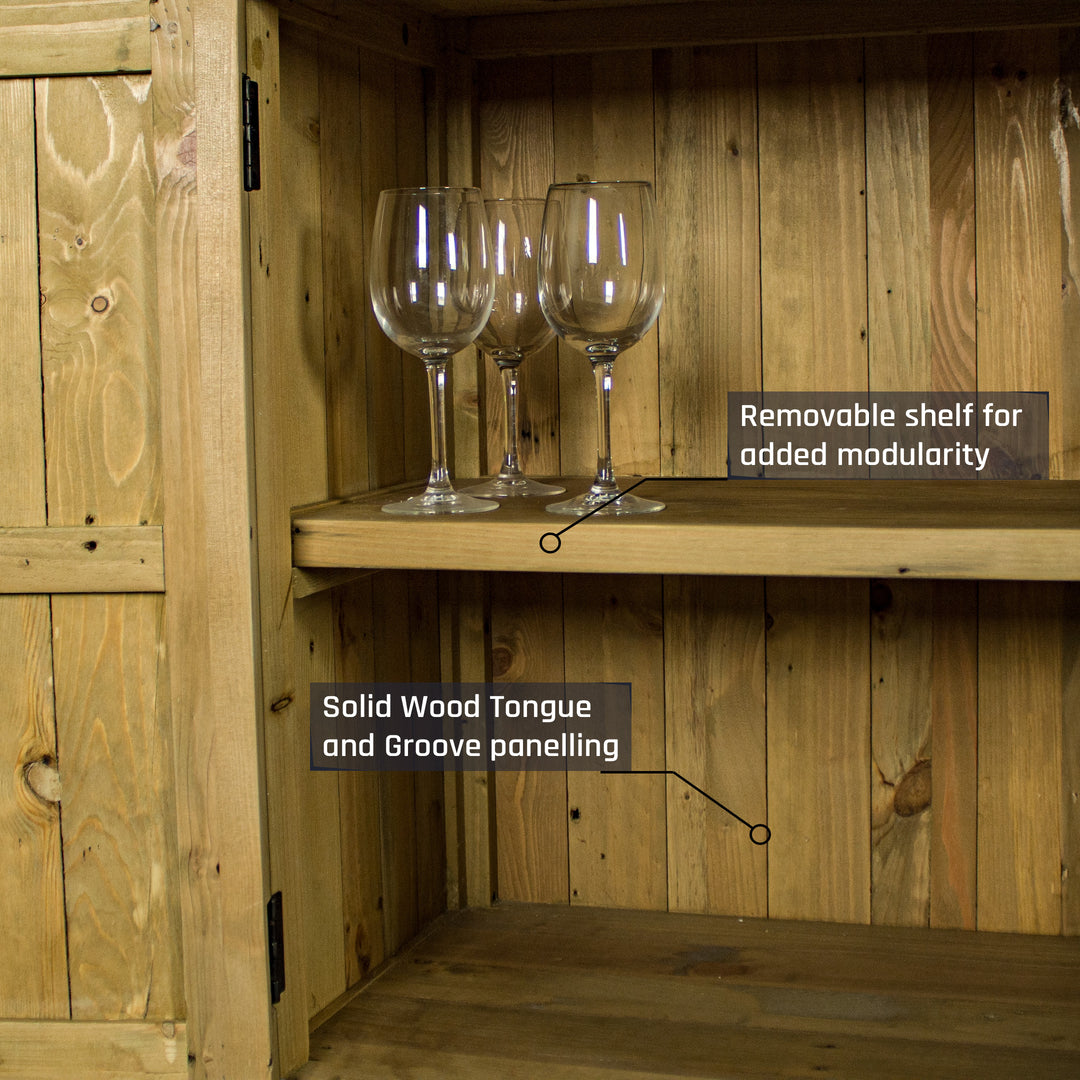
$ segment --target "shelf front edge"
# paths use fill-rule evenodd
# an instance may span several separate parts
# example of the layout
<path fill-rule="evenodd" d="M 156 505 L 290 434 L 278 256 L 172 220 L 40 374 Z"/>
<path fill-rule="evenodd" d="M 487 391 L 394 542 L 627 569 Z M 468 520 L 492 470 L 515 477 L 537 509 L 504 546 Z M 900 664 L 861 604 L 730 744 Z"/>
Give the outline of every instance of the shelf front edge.
<path fill-rule="evenodd" d="M 436 569 L 513 572 L 642 573 L 765 576 L 876 577 L 1009 580 L 1080 580 L 1080 546 L 1076 530 L 1064 528 L 936 528 L 856 527 L 815 525 L 685 524 L 673 529 L 657 524 L 586 521 L 559 535 L 558 551 L 541 551 L 539 538 L 552 529 L 542 524 L 505 522 L 496 529 L 481 521 L 425 521 L 410 525 L 407 534 L 383 523 L 357 528 L 330 519 L 294 519 L 294 564 L 299 567 L 352 567 L 372 569 Z"/>

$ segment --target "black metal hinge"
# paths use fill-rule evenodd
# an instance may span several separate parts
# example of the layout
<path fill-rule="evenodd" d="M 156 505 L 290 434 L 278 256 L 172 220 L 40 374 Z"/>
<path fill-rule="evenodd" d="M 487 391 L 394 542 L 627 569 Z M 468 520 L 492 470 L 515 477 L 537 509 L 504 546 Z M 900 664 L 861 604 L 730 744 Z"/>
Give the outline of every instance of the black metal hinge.
<path fill-rule="evenodd" d="M 285 989 L 284 936 L 282 902 L 282 894 L 280 890 L 271 896 L 267 905 L 267 914 L 271 1003 L 278 1004 Z"/>
<path fill-rule="evenodd" d="M 242 118 L 244 190 L 248 192 L 258 190 L 261 185 L 260 149 L 259 140 L 259 116 L 258 85 L 245 74 L 242 77 Z"/>

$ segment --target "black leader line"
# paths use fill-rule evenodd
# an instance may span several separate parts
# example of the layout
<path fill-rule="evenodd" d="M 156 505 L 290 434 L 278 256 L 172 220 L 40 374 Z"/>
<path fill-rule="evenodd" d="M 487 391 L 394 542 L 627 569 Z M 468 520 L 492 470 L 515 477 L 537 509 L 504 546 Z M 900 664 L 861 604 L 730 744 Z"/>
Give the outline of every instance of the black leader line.
<path fill-rule="evenodd" d="M 546 553 L 555 553 L 561 548 L 561 535 L 586 520 L 623 496 L 631 492 L 646 482 L 657 481 L 669 482 L 692 481 L 700 482 L 707 481 L 726 481 L 728 477 L 668 476 L 644 477 L 579 517 L 561 529 L 543 533 L 539 540 L 539 547 Z"/>
<path fill-rule="evenodd" d="M 771 838 L 771 831 L 765 823 L 751 824 L 735 812 L 678 772 L 674 770 L 631 770 L 599 770 L 603 774 L 644 775 L 668 775 L 676 777 L 683 782 L 747 827 L 751 842 L 760 846 L 768 843 Z"/>

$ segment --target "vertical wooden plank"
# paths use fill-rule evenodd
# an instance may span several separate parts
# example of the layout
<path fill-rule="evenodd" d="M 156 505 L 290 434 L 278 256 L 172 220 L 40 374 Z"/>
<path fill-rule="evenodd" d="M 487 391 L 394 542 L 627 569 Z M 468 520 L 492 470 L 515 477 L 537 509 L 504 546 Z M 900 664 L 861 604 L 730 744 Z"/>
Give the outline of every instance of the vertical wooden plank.
<path fill-rule="evenodd" d="M 382 823 L 382 905 L 386 955 L 392 954 L 419 930 L 414 773 L 407 772 L 381 772 L 380 777 L 380 819 Z M 372 624 L 380 631 L 375 635 L 374 663 L 376 682 L 410 682 L 408 576 L 403 571 L 379 574 L 373 580 Z"/>
<path fill-rule="evenodd" d="M 634 179 L 656 181 L 651 52 L 626 51 L 585 59 L 579 56 L 557 57 L 554 63 L 555 181 Z M 612 454 L 616 472 L 657 476 L 660 463 L 659 444 L 658 335 L 652 334 L 621 356 L 616 364 L 611 409 Z M 562 471 L 568 475 L 593 475 L 596 463 L 595 387 L 589 363 L 584 354 L 559 343 L 560 450 Z"/>
<path fill-rule="evenodd" d="M 976 926 L 977 782 L 978 746 L 978 584 L 973 582 L 934 582 L 934 624 L 932 691 L 932 798 L 930 856 L 930 925 L 973 930 Z"/>
<path fill-rule="evenodd" d="M 1062 929 L 1061 798 L 1058 777 L 1062 775 L 1062 590 L 1058 584 L 1012 582 L 981 586 L 980 593 L 979 666 L 978 908 L 977 929 L 1056 934 Z"/>
<path fill-rule="evenodd" d="M 665 264 L 669 269 L 665 303 L 659 322 L 661 398 L 661 470 L 668 475 L 723 476 L 727 470 L 727 391 L 761 388 L 757 145 L 756 54 L 751 45 L 720 49 L 683 49 L 658 52 L 655 65 L 656 93 L 657 188 L 665 229 Z"/>
<path fill-rule="evenodd" d="M 129 524 L 161 521 L 160 421 L 156 345 L 152 182 L 150 82 L 147 76 L 44 80 L 37 87 L 38 169 L 42 310 L 42 351 L 50 524 Z"/>
<path fill-rule="evenodd" d="M 758 55 L 763 388 L 767 390 L 853 390 L 867 386 L 866 207 L 862 45 L 858 41 L 760 45 Z M 769 846 L 769 915 L 865 922 L 870 919 L 869 800 L 869 649 L 865 583 L 785 579 L 766 583 L 769 813 L 772 836 Z"/>
<path fill-rule="evenodd" d="M 974 390 L 976 363 L 975 336 L 976 303 L 975 292 L 975 162 L 973 89 L 971 73 L 972 43 L 970 35 L 930 36 L 927 51 L 928 160 L 930 197 L 930 284 L 931 374 L 930 390 Z"/>
<path fill-rule="evenodd" d="M 130 524 L 161 520 L 159 373 L 156 348 L 150 81 L 142 76 L 41 81 L 36 94 L 42 346 L 49 524 Z M 169 715 L 161 689 L 161 597 L 101 597 L 57 596 L 52 602 L 58 749 L 64 768 L 65 879 L 72 1013 L 76 1018 L 176 1016 L 182 1007 L 173 868 L 175 864 L 174 823 L 168 771 Z"/>
<path fill-rule="evenodd" d="M 932 714 L 933 588 L 925 582 L 876 582 L 871 586 L 870 603 L 872 626 L 871 649 L 872 770 L 871 785 L 871 921 L 884 924 L 917 926 L 928 924 L 930 907 L 931 767 Z"/>
<path fill-rule="evenodd" d="M 479 71 L 479 97 L 480 183 L 486 198 L 544 198 L 554 175 L 554 140 L 552 106 L 552 62 L 550 58 L 520 58 L 481 65 Z M 559 401 L 557 344 L 553 341 L 526 359 L 519 373 L 519 446 L 523 469 L 531 475 L 557 475 L 559 471 Z M 496 472 L 502 456 L 505 415 L 500 375 L 494 363 L 487 359 L 484 369 L 485 460 L 487 472 Z"/>
<path fill-rule="evenodd" d="M 167 710 L 160 700 L 163 676 L 157 642 L 163 616 L 163 598 L 134 595 L 102 597 L 54 596 L 52 603 L 57 732 L 63 788 L 64 856 L 72 1016 L 77 1019 L 172 1018 L 184 1014 L 174 879 L 175 843 Z"/>
<path fill-rule="evenodd" d="M 927 49 L 930 222 L 930 260 L 931 389 L 955 391 L 976 389 L 975 204 L 975 153 L 971 39 L 969 35 L 930 36 Z M 942 581 L 933 584 L 931 841 L 930 845 L 930 922 L 933 926 L 974 929 L 976 916 L 978 586 L 974 583 Z"/>
<path fill-rule="evenodd" d="M 664 710 L 662 612 L 662 580 L 657 577 L 598 575 L 564 582 L 565 638 L 565 674 L 567 682 L 632 682 L 632 753 L 633 769 L 664 769 Z M 666 788 L 664 776 L 600 775 L 599 771 L 568 771 L 570 903 L 661 910 L 667 907 Z"/>
<path fill-rule="evenodd" d="M 446 841 L 449 903 L 451 907 L 489 906 L 498 890 L 495 818 L 496 773 L 492 771 L 463 771 L 446 774 L 444 787 L 446 792 Z M 441 677 L 443 682 L 491 682 L 490 602 L 487 576 L 443 573 L 439 577 Z"/>
<path fill-rule="evenodd" d="M 185 945 L 184 962 L 190 1074 L 195 1080 L 232 1075 L 270 1078 L 275 1053 L 266 967 L 267 862 L 256 605 L 251 564 L 254 489 L 251 475 L 245 205 L 240 183 L 240 56 L 244 42 L 243 9 L 238 0 L 209 0 L 200 4 L 197 54 L 190 4 L 158 0 L 159 30 L 152 34 L 155 141 L 158 181 L 156 213 L 163 387 L 162 433 L 165 482 L 165 559 L 168 581 L 166 621 L 175 739 L 174 751 Z M 198 182 L 196 187 L 196 114 L 198 118 Z"/>
<path fill-rule="evenodd" d="M 567 780 L 565 772 L 533 770 L 515 772 L 503 770 L 495 773 L 498 847 L 498 878 L 500 899 L 565 904 L 569 899 L 567 833 Z M 491 623 L 493 679 L 502 682 L 547 682 L 559 684 L 564 682 L 562 584 L 560 575 L 502 574 L 492 576 Z"/>
<path fill-rule="evenodd" d="M 444 817 L 444 777 L 441 772 L 426 770 L 415 773 L 415 790 L 417 906 L 419 925 L 424 926 L 446 909 L 447 878 L 446 833 Z M 439 580 L 434 571 L 414 571 L 408 575 L 408 600 L 410 616 L 409 648 L 411 680 L 415 683 L 439 683 L 441 675 Z M 478 633 L 477 651 L 484 649 L 483 629 L 486 619 L 482 608 L 469 618 Z M 481 677 L 473 681 L 486 681 Z"/>
<path fill-rule="evenodd" d="M 926 38 L 869 39 L 865 42 L 869 386 L 876 391 L 927 390 L 931 387 L 931 245 L 930 128 Z M 930 899 L 930 743 L 931 735 L 932 591 L 923 582 L 875 582 L 871 588 L 871 920 L 880 924 L 924 925 L 928 922 Z M 873 469 L 871 474 L 886 480 L 889 469 Z"/>
<path fill-rule="evenodd" d="M 765 626 L 763 614 L 763 583 L 760 579 L 669 577 L 664 579 L 664 631 L 667 767 L 677 771 L 752 824 L 767 823 L 765 695 Z M 672 910 L 764 917 L 768 913 L 767 848 L 752 843 L 747 827 L 672 778 L 667 786 L 669 884 L 669 905 Z"/>
<path fill-rule="evenodd" d="M 322 251 L 323 257 L 323 335 L 326 369 L 328 494 L 341 497 L 369 489 L 367 369 L 363 335 L 355 332 L 369 306 L 366 276 L 366 253 L 370 240 L 363 223 L 359 58 L 356 46 L 322 37 L 319 42 L 319 106 Z"/>
<path fill-rule="evenodd" d="M 346 989 L 345 974 L 342 862 L 337 773 L 310 770 L 308 689 L 313 682 L 333 682 L 335 653 L 332 625 L 331 596 L 326 592 L 295 602 L 293 624 L 295 640 L 294 676 L 298 699 L 282 719 L 288 730 L 291 754 L 285 765 L 298 774 L 299 804 L 289 808 L 296 834 L 297 852 L 281 852 L 299 860 L 299 880 L 303 891 L 302 904 L 308 1016 L 316 1014 Z M 276 852 L 271 850 L 272 867 Z"/>
<path fill-rule="evenodd" d="M 980 35 L 975 41 L 975 87 L 978 296 L 978 380 L 981 391 L 1024 390 L 1049 392 L 1051 476 L 1063 475 L 1061 212 L 1060 175 L 1050 135 L 1060 122 L 1058 96 L 1055 87 L 1059 61 L 1056 31 Z"/>
<path fill-rule="evenodd" d="M 1063 773 L 1062 796 L 1062 933 L 1072 936 L 1080 935 L 1080 817 L 1080 722 L 1076 721 L 1080 713 L 1080 591 L 1074 582 L 1065 586 L 1064 611 L 1062 702 L 1062 751 Z"/>
<path fill-rule="evenodd" d="M 353 986 L 384 959 L 380 817 L 379 773 L 343 771 L 338 776 L 340 809 L 342 898 L 345 946 L 345 978 L 347 986 Z M 342 682 L 372 682 L 374 678 L 374 630 L 372 614 L 372 581 L 366 578 L 334 590 L 336 662 L 335 677 Z"/>
<path fill-rule="evenodd" d="M 867 339 L 865 164 L 861 42 L 819 42 L 760 45 L 758 52 L 760 176 L 762 343 L 764 390 L 853 390 L 866 387 Z"/>
<path fill-rule="evenodd" d="M 770 578 L 767 589 L 769 823 L 773 833 L 769 846 L 769 917 L 861 922 L 870 921 L 869 820 L 869 653 L 866 630 L 866 584 L 861 582 Z"/>
<path fill-rule="evenodd" d="M 1039 390 L 1049 392 L 1051 476 L 1061 476 L 1064 468 L 1061 177 L 1051 135 L 1060 124 L 1058 35 L 1050 30 L 978 36 L 975 46 L 976 203 L 978 208 L 978 382 L 983 390 Z M 1062 599 L 1060 587 L 986 582 L 980 588 L 979 684 L 978 928 L 1053 933 L 1061 929 L 1061 802 L 1047 797 L 1045 777 L 1062 773 Z"/>
<path fill-rule="evenodd" d="M 69 1014 L 59 803 L 57 790 L 43 782 L 55 778 L 57 759 L 51 681 L 50 609 L 47 597 L 0 597 L 0 629 L 7 661 L 0 672 L 0 761 L 4 762 L 0 784 L 0 863 L 9 868 L 0 921 L 0 950 L 9 960 L 0 979 L 0 1014 L 11 1017 L 60 1018 Z M 45 524 L 44 450 L 41 420 L 41 365 L 39 328 L 37 216 L 36 212 L 34 90 L 30 80 L 0 81 L 0 141 L 6 146 L 0 190 L 0 292 L 8 299 L 0 330 L 0 353 L 4 358 L 7 387 L 0 406 L 0 453 L 7 464 L 0 496 L 0 522 L 7 527 Z"/>
<path fill-rule="evenodd" d="M 866 155 L 869 349 L 870 388 L 880 391 L 929 389 L 930 383 L 930 254 L 929 125 L 926 38 L 870 38 L 865 43 L 866 91 Z"/>

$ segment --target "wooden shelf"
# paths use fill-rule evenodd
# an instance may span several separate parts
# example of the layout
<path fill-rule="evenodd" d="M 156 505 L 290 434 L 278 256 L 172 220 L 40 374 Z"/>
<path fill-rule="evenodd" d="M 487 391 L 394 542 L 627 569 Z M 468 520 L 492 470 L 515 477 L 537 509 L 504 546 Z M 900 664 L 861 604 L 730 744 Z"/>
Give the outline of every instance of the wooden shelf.
<path fill-rule="evenodd" d="M 663 513 L 627 518 L 592 517 L 581 521 L 544 513 L 544 499 L 505 503 L 494 513 L 443 518 L 403 519 L 384 514 L 380 506 L 419 487 L 295 510 L 293 517 L 293 554 L 296 567 L 404 568 L 515 571 L 1059 580 L 1080 580 L 1080 481 L 788 481 L 778 480 L 649 480 L 638 493 L 667 502 Z M 566 480 L 569 493 L 586 489 L 587 480 Z"/>
<path fill-rule="evenodd" d="M 437 1076 L 453 1080 L 528 1080 L 540 1076 L 562 1080 L 698 1077 L 828 1076 L 836 1080 L 894 1080 L 958 1078 L 1066 1080 L 1080 1075 L 1080 1041 L 1075 1021 L 1080 1002 L 1080 939 L 779 921 L 531 905 L 507 904 L 448 914 L 311 1037 L 312 1060 L 298 1073 L 299 1080 L 349 1080 Z"/>

